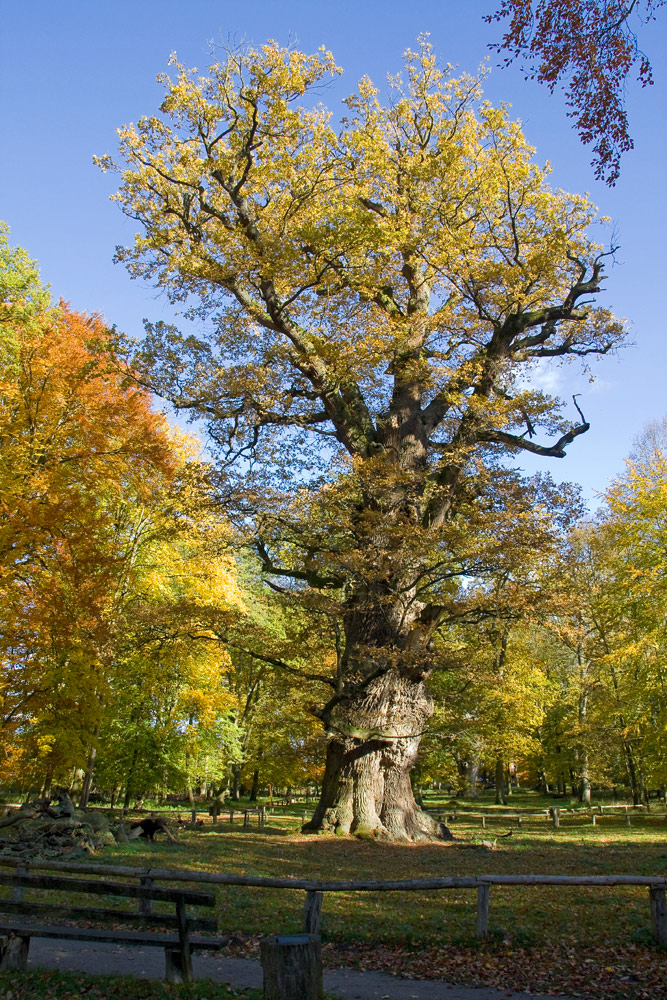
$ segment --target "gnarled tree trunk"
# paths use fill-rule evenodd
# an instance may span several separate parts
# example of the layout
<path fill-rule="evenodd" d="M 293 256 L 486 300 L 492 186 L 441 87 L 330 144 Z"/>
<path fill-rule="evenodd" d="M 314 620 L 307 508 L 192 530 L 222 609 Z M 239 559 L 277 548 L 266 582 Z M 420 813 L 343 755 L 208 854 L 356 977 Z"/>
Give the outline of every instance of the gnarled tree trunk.
<path fill-rule="evenodd" d="M 451 839 L 451 835 L 443 825 L 417 807 L 411 786 L 410 773 L 415 764 L 422 731 L 433 710 L 433 704 L 423 681 L 412 681 L 393 668 L 371 682 L 358 695 L 345 703 L 330 722 L 326 767 L 321 796 L 313 817 L 303 830 L 335 829 L 337 833 L 392 840 Z"/>

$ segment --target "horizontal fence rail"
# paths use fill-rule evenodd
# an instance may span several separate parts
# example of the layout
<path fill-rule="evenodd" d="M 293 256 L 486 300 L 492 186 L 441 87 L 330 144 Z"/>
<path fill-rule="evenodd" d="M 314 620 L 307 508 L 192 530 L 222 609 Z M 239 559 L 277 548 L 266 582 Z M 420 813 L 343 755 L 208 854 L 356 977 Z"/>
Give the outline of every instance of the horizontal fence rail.
<path fill-rule="evenodd" d="M 492 886 L 574 886 L 596 888 L 623 886 L 648 888 L 652 934 L 657 944 L 667 948 L 667 876 L 605 875 L 498 875 L 494 874 L 394 881 L 324 881 L 308 879 L 267 877 L 153 868 L 33 860 L 29 861 L 0 855 L 0 866 L 19 868 L 26 876 L 30 869 L 61 871 L 79 874 L 93 874 L 103 877 L 113 876 L 138 879 L 141 886 L 153 885 L 157 881 L 184 882 L 210 886 L 241 886 L 256 888 L 305 891 L 306 897 L 303 915 L 304 933 L 316 934 L 320 931 L 321 911 L 324 894 L 328 892 L 381 892 L 462 889 L 475 889 L 477 894 L 477 913 L 476 930 L 478 938 L 485 939 L 489 933 L 490 894 Z"/>

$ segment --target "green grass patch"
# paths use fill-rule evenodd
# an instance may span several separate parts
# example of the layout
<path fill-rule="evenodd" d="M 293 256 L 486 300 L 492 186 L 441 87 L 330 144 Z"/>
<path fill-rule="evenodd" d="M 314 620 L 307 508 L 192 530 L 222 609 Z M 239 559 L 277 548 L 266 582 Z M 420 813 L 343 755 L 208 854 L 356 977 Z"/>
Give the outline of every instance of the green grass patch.
<path fill-rule="evenodd" d="M 300 833 L 300 816 L 272 815 L 262 830 L 222 820 L 179 832 L 179 843 L 137 841 L 106 850 L 100 862 L 267 876 L 287 876 L 320 880 L 368 880 L 407 879 L 480 874 L 617 874 L 664 875 L 667 870 L 667 827 L 663 808 L 632 817 L 632 827 L 625 826 L 624 816 L 604 816 L 595 827 L 579 816 L 563 818 L 557 831 L 544 818 L 524 819 L 520 830 L 512 820 L 490 819 L 483 830 L 479 818 L 468 817 L 466 812 L 489 808 L 492 791 L 474 801 L 462 802 L 452 827 L 456 840 L 451 844 L 393 845 L 329 836 L 305 836 Z M 598 941 L 601 927 L 610 946 L 618 945 L 651 924 L 647 888 L 492 887 L 489 925 L 520 945 L 548 946 L 554 939 L 575 936 L 582 946 Z M 473 889 L 402 893 L 326 893 L 322 913 L 323 940 L 343 945 L 372 941 L 393 946 L 439 945 L 474 939 L 476 897 Z M 268 933 L 292 933 L 300 931 L 304 892 L 228 886 L 216 890 L 220 931 L 253 939 Z M 497 811 L 536 811 L 535 794 L 523 792 L 513 795 L 511 805 Z M 512 836 L 495 840 L 512 827 Z"/>
<path fill-rule="evenodd" d="M 94 977 L 79 973 L 40 971 L 0 973 L 0 1000 L 6 1000 L 11 996 L 12 1000 L 84 1000 L 262 1000 L 262 991 L 237 989 L 205 980 L 182 986 L 175 986 L 162 982 L 121 977 Z"/>

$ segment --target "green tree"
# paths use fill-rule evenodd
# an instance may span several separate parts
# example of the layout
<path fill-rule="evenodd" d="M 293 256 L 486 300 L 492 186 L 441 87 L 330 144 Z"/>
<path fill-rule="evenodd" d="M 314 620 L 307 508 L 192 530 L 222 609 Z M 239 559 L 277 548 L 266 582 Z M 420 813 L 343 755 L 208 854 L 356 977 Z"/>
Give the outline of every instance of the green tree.
<path fill-rule="evenodd" d="M 563 596 L 560 612 L 552 616 L 546 625 L 560 647 L 545 665 L 559 689 L 559 699 L 552 704 L 542 731 L 545 768 L 563 789 L 568 776 L 582 801 L 590 801 L 591 784 L 627 783 L 637 804 L 645 797 L 647 782 L 664 783 L 661 758 L 646 748 L 660 739 L 665 711 L 661 677 L 662 641 L 661 585 L 654 586 L 661 573 L 645 543 L 657 525 L 643 505 L 648 498 L 655 515 L 660 507 L 659 470 L 654 466 L 655 479 L 651 480 L 632 472 L 616 481 L 607 494 L 607 504 L 596 523 L 580 525 L 571 535 L 560 570 L 560 585 Z"/>
<path fill-rule="evenodd" d="M 620 618 L 615 653 L 607 658 L 615 698 L 625 722 L 625 738 L 637 761 L 636 769 L 629 774 L 635 799 L 644 794 L 647 783 L 664 788 L 667 783 L 667 770 L 664 757 L 664 742 L 667 729 L 667 678 L 664 667 L 667 644 L 667 578 L 664 555 L 667 542 L 667 448 L 658 428 L 649 427 L 636 444 L 634 455 L 628 462 L 626 472 L 612 484 L 606 495 L 607 528 L 610 548 L 614 555 L 614 584 L 611 596 Z"/>

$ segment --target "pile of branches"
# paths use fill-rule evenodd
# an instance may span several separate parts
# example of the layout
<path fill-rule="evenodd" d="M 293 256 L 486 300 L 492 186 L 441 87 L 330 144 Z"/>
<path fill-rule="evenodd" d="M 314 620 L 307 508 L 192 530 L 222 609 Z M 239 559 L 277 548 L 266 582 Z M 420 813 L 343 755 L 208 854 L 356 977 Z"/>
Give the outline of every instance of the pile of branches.
<path fill-rule="evenodd" d="M 95 854 L 103 847 L 116 842 L 105 815 L 99 812 L 76 809 L 67 793 L 62 791 L 55 800 L 48 798 L 38 799 L 24 804 L 18 809 L 8 810 L 4 818 L 0 819 L 0 854 L 7 854 L 28 860 L 32 858 L 74 860 Z"/>

